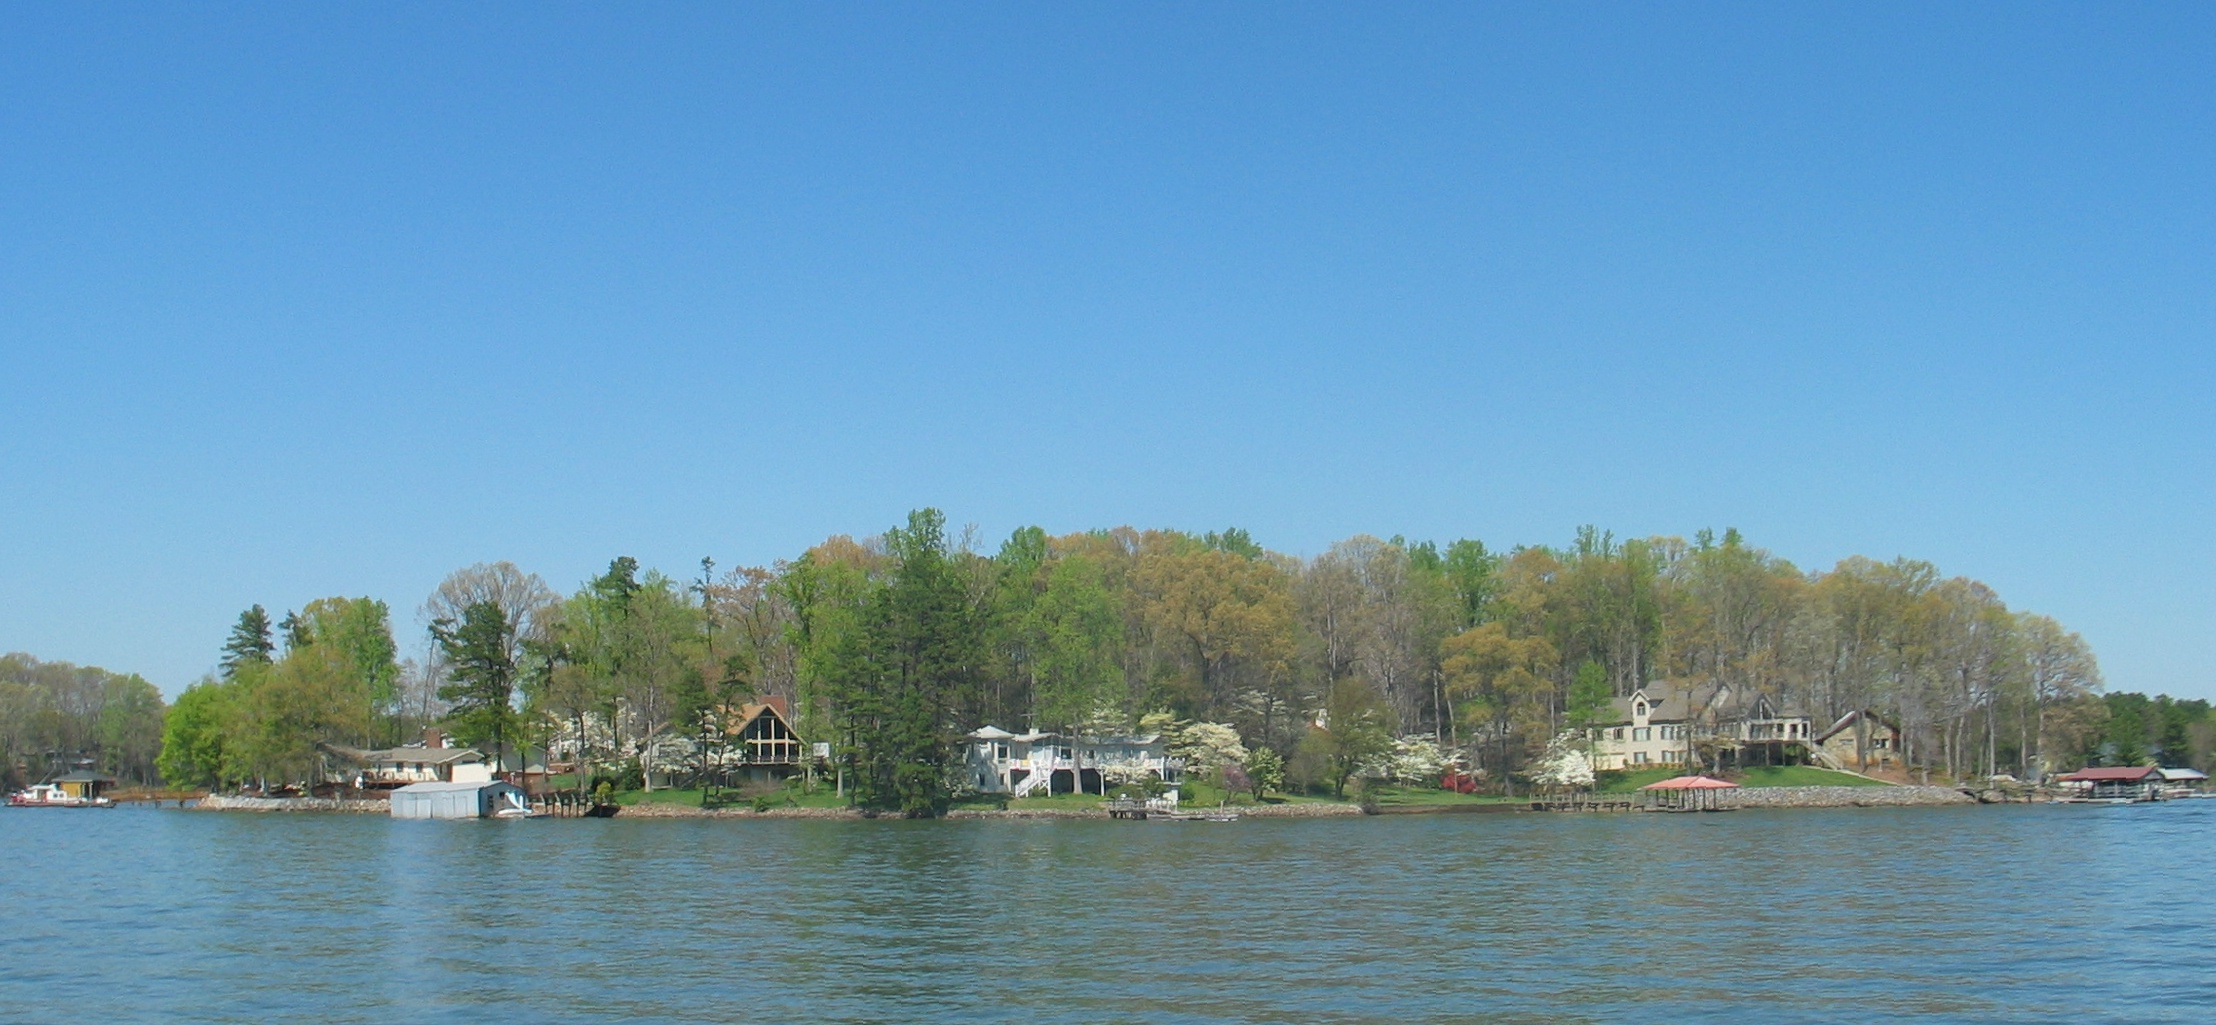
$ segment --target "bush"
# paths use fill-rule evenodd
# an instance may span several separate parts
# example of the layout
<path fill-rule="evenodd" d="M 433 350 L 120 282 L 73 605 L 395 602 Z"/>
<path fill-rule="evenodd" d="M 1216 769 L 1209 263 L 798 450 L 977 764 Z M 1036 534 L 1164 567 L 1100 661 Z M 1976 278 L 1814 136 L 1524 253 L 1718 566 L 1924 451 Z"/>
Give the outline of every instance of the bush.
<path fill-rule="evenodd" d="M 1354 798 L 1362 813 L 1366 815 L 1375 815 L 1380 813 L 1380 805 L 1378 791 L 1380 782 L 1367 776 L 1356 779 L 1354 789 Z"/>

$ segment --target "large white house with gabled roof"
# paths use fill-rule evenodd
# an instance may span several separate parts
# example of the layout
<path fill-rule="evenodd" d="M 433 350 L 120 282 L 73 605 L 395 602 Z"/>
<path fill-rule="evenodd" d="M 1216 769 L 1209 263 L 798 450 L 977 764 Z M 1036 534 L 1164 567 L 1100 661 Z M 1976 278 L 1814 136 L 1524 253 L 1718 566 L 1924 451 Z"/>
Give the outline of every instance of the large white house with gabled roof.
<path fill-rule="evenodd" d="M 970 733 L 964 767 L 965 779 L 982 793 L 1004 793 L 1019 797 L 1074 792 L 1106 794 L 1111 786 L 1151 778 L 1174 784 L 1179 781 L 1181 764 L 1167 755 L 1165 740 L 1159 735 L 1090 737 L 1040 732 L 1017 734 L 988 725 Z"/>

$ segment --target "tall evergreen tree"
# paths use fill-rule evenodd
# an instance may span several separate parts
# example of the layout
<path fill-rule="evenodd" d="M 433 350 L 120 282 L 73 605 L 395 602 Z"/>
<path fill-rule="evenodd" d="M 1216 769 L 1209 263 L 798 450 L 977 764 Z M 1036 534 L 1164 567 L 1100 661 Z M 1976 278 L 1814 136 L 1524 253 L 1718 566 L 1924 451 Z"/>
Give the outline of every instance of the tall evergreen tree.
<path fill-rule="evenodd" d="M 454 704 L 449 718 L 461 740 L 474 743 L 489 741 L 495 746 L 495 766 L 503 765 L 506 743 L 514 733 L 516 665 L 510 656 L 511 642 L 509 621 L 497 603 L 482 600 L 466 606 L 460 623 L 445 618 L 434 622 L 431 631 L 451 667 L 449 684 L 439 689 L 439 697 Z"/>
<path fill-rule="evenodd" d="M 296 612 L 289 611 L 279 625 L 279 629 L 284 640 L 286 654 L 302 650 L 314 643 L 315 636 L 310 619 Z"/>
<path fill-rule="evenodd" d="M 947 770 L 955 750 L 961 710 L 972 703 L 983 648 L 981 626 L 948 556 L 942 513 L 927 508 L 910 514 L 908 528 L 888 531 L 885 545 L 898 564 L 889 581 L 871 592 L 863 613 L 863 628 L 838 656 L 834 678 L 856 774 L 855 793 L 858 803 L 917 816 L 935 815 L 945 807 Z"/>
<path fill-rule="evenodd" d="M 269 664 L 274 651 L 269 617 L 263 607 L 257 604 L 241 614 L 222 650 L 225 654 L 221 662 L 222 677 L 228 680 L 236 676 L 239 669 L 249 663 Z"/>

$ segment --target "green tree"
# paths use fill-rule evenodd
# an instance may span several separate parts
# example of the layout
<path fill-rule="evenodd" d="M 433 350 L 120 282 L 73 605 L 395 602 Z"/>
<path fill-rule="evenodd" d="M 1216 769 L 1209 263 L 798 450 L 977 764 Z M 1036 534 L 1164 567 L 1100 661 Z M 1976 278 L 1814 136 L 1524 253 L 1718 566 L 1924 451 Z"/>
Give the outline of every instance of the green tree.
<path fill-rule="evenodd" d="M 400 672 L 397 647 L 391 630 L 389 609 L 385 602 L 368 598 L 327 597 L 310 603 L 300 616 L 304 643 L 328 648 L 336 660 L 337 669 L 347 677 L 347 688 L 364 702 L 364 714 L 384 743 L 401 739 L 388 724 L 398 713 Z"/>
<path fill-rule="evenodd" d="M 1335 688 L 1330 695 L 1324 724 L 1312 729 L 1302 743 L 1324 765 L 1335 796 L 1344 799 L 1347 784 L 1355 775 L 1374 765 L 1392 751 L 1393 739 L 1388 725 L 1392 714 L 1388 706 L 1368 685 L 1350 680 Z"/>
<path fill-rule="evenodd" d="M 1258 800 L 1271 790 L 1282 790 L 1285 777 L 1285 762 L 1272 748 L 1258 747 L 1251 750 L 1245 767 L 1248 778 L 1253 786 L 1253 794 Z"/>
<path fill-rule="evenodd" d="M 289 611 L 279 625 L 279 634 L 283 639 L 285 653 L 290 653 L 304 648 L 315 642 L 309 620 L 298 613 Z"/>
<path fill-rule="evenodd" d="M 274 650 L 268 613 L 257 603 L 241 614 L 223 648 L 224 656 L 220 663 L 223 677 L 228 680 L 236 675 L 242 666 L 250 664 L 270 664 Z"/>
<path fill-rule="evenodd" d="M 1123 635 L 1123 617 L 1099 567 L 1085 556 L 1073 555 L 1057 560 L 1048 572 L 1046 586 L 1023 620 L 1037 680 L 1032 703 L 1040 723 L 1059 729 L 1084 728 L 1114 721 L 1128 722 L 1120 657 Z"/>
<path fill-rule="evenodd" d="M 1502 587 L 1499 575 L 1501 558 L 1488 551 L 1482 541 L 1461 538 L 1449 545 L 1443 557 L 1444 573 L 1450 583 L 1460 609 L 1463 628 L 1480 625 L 1492 619 L 1494 600 Z"/>
<path fill-rule="evenodd" d="M 112 675 L 104 682 L 102 703 L 98 713 L 98 739 L 101 765 L 121 778 L 150 782 L 158 776 L 157 761 L 166 711 L 159 692 L 149 681 L 135 675 Z"/>
<path fill-rule="evenodd" d="M 340 651 L 313 643 L 293 651 L 274 665 L 245 674 L 239 680 L 242 703 L 233 709 L 244 712 L 248 721 L 235 724 L 229 751 L 243 754 L 245 767 L 261 780 L 288 783 L 312 783 L 322 762 L 318 745 L 339 740 L 359 741 L 371 727 L 365 683 L 351 671 Z"/>
<path fill-rule="evenodd" d="M 895 565 L 889 580 L 871 590 L 865 599 L 860 629 L 835 639 L 830 673 L 849 757 L 855 770 L 854 795 L 862 805 L 891 809 L 912 817 L 937 814 L 945 806 L 947 773 L 958 732 L 957 711 L 972 699 L 983 636 L 964 588 L 949 562 L 942 514 L 933 508 L 911 512 L 907 528 L 888 531 L 885 546 Z"/>
<path fill-rule="evenodd" d="M 449 718 L 458 738 L 469 744 L 490 741 L 495 749 L 495 766 L 504 765 L 507 743 L 515 729 L 514 693 L 517 669 L 510 655 L 512 640 L 509 621 L 501 606 L 491 600 L 480 600 L 464 607 L 461 620 L 439 619 L 430 628 L 450 667 L 450 682 L 438 692 L 441 699 L 453 703 Z"/>
<path fill-rule="evenodd" d="M 236 687 L 217 679 L 205 679 L 181 693 L 164 717 L 157 765 L 162 777 L 172 785 L 216 788 L 226 782 L 226 768 L 232 762 L 226 756 L 233 713 L 231 706 Z"/>
<path fill-rule="evenodd" d="M 1598 662 L 1589 659 L 1581 663 L 1569 690 L 1565 716 L 1565 724 L 1582 735 L 1604 719 L 1610 710 L 1612 694 L 1607 672 Z"/>

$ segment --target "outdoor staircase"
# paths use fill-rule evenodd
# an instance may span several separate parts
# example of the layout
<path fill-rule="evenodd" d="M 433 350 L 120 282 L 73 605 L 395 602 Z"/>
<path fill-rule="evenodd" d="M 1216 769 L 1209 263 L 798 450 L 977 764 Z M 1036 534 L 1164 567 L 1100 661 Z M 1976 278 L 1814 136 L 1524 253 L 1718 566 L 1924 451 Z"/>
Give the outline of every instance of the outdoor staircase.
<path fill-rule="evenodd" d="M 1034 769 L 1021 781 L 1017 783 L 1013 791 L 1013 796 L 1018 798 L 1029 797 L 1037 788 L 1046 787 L 1051 792 L 1050 782 L 1054 771 L 1051 767 L 1043 769 Z"/>

